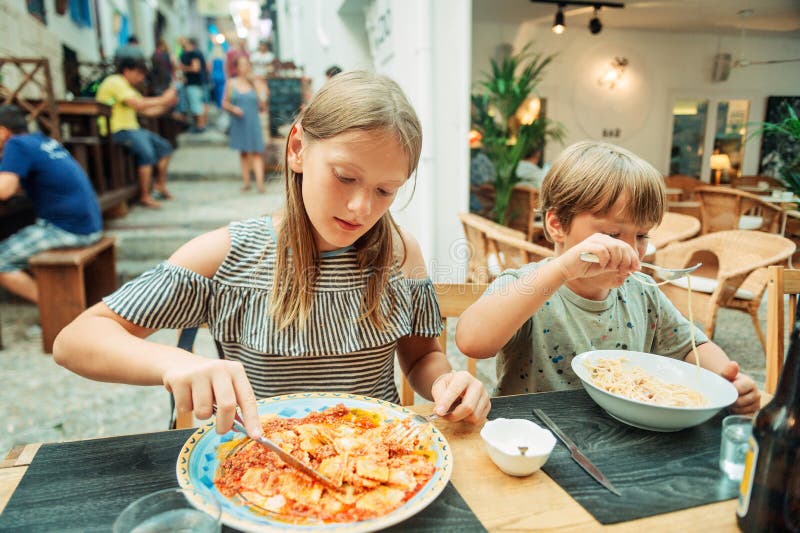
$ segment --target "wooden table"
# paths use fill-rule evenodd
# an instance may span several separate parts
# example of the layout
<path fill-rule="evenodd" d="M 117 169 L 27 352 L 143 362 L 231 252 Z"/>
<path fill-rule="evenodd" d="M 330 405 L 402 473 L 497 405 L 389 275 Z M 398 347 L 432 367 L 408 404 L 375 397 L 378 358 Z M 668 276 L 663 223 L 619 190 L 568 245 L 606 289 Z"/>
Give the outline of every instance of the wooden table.
<path fill-rule="evenodd" d="M 510 477 L 498 470 L 487 455 L 477 427 L 458 423 L 440 422 L 436 423 L 449 441 L 455 458 L 451 481 L 485 528 L 491 531 L 527 531 L 545 529 L 587 530 L 603 527 L 566 492 L 542 471 L 525 478 Z M 737 531 L 735 516 L 735 499 L 617 524 L 605 527 L 616 531 L 685 530 Z M 39 443 L 13 449 L 0 466 L 0 513 L 5 506 L 40 448 Z M 431 410 L 431 404 L 411 407 L 419 414 L 428 414 Z M 769 400 L 766 394 L 763 403 Z"/>

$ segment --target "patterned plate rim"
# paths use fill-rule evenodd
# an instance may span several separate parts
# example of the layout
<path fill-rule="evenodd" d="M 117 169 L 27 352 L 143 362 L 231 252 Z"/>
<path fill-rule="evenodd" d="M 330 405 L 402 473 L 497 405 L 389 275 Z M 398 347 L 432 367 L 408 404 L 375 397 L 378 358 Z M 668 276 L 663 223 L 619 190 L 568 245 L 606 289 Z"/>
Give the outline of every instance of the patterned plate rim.
<path fill-rule="evenodd" d="M 413 498 L 397 509 L 381 517 L 359 522 L 340 524 L 340 523 L 300 525 L 271 520 L 253 515 L 251 519 L 245 519 L 232 515 L 223 507 L 221 517 L 223 523 L 234 528 L 260 533 L 294 531 L 302 532 L 319 530 L 340 533 L 357 533 L 378 530 L 394 525 L 415 515 L 435 500 L 444 489 L 449 481 L 453 470 L 453 459 L 449 444 L 444 435 L 432 424 L 433 446 L 441 463 L 433 477 Z M 190 474 L 193 452 L 203 439 L 218 437 L 214 429 L 216 423 L 212 420 L 199 428 L 189 437 L 183 446 L 176 462 L 176 473 L 179 484 L 182 488 L 190 488 L 208 498 L 212 498 L 223 503 L 230 500 L 218 492 L 216 487 L 208 488 L 196 485 Z M 367 396 L 345 393 L 322 392 L 281 395 L 258 400 L 259 406 L 313 399 L 333 399 L 345 403 L 349 400 L 371 403 L 411 417 L 413 412 L 405 407 L 383 400 Z M 190 496 L 191 503 L 197 508 L 212 513 L 214 508 L 200 496 Z"/>

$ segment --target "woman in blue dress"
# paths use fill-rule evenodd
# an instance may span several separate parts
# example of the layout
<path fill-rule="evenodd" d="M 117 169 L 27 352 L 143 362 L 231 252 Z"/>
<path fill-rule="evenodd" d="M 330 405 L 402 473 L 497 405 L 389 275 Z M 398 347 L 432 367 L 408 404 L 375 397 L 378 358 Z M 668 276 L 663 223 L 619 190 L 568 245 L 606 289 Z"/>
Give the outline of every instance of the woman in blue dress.
<path fill-rule="evenodd" d="M 231 118 L 229 134 L 229 146 L 240 152 L 242 177 L 243 181 L 242 192 L 251 189 L 250 175 L 252 170 L 255 177 L 256 186 L 260 193 L 265 191 L 264 180 L 264 166 L 263 153 L 265 148 L 259 115 L 259 111 L 265 108 L 267 100 L 267 88 L 263 81 L 251 76 L 251 66 L 248 57 L 240 56 L 237 60 L 237 76 L 229 79 L 226 84 L 223 100 L 223 108 L 231 114 Z"/>

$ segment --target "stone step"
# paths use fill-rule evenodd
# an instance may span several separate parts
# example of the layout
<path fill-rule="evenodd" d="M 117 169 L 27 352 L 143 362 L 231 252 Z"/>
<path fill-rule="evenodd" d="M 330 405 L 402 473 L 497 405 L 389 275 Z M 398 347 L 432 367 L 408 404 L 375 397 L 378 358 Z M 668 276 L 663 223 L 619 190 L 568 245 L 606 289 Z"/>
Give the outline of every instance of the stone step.
<path fill-rule="evenodd" d="M 117 261 L 149 261 L 153 263 L 159 262 L 167 258 L 186 242 L 214 227 L 197 227 L 190 228 L 174 228 L 162 229 L 144 228 L 136 230 L 115 230 L 107 231 L 107 234 L 116 237 L 117 255 Z"/>
<path fill-rule="evenodd" d="M 175 181 L 204 180 L 240 180 L 240 161 L 239 154 L 225 145 L 221 146 L 189 146 L 181 147 L 174 152 L 170 161 L 168 179 Z"/>

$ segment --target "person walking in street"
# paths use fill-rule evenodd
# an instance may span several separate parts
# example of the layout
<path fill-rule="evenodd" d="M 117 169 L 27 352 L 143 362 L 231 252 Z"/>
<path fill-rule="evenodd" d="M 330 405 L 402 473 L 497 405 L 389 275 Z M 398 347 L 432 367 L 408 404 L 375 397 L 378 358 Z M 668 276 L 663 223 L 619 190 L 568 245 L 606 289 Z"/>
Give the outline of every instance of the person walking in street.
<path fill-rule="evenodd" d="M 242 56 L 249 58 L 249 53 L 247 50 L 245 41 L 238 38 L 234 38 L 229 41 L 230 47 L 226 54 L 226 73 L 228 79 L 235 77 L 237 74 L 236 67 L 238 58 Z"/>
<path fill-rule="evenodd" d="M 286 144 L 285 207 L 271 215 L 235 222 L 191 240 L 164 262 L 125 285 L 78 317 L 56 337 L 53 354 L 57 363 L 89 379 L 145 385 L 162 385 L 173 395 L 178 412 L 193 412 L 199 419 L 212 417 L 216 405 L 216 427 L 219 434 L 229 431 L 238 405 L 250 437 L 262 434 L 256 398 L 313 391 L 328 391 L 363 395 L 399 403 L 394 367 L 395 360 L 416 392 L 435 403 L 434 411 L 449 422 L 484 423 L 492 403 L 481 381 L 466 371 L 453 371 L 437 339 L 443 329 L 436 293 L 417 239 L 396 224 L 389 209 L 402 186 L 415 177 L 422 147 L 422 125 L 399 85 L 387 77 L 364 71 L 351 71 L 332 78 L 315 95 L 293 123 Z M 194 327 L 206 323 L 225 356 L 219 360 L 146 340 L 157 329 Z"/>
<path fill-rule="evenodd" d="M 115 53 L 113 60 L 116 67 L 118 67 L 120 61 L 127 58 L 142 61 L 146 60 L 144 52 L 141 48 L 138 39 L 135 35 L 131 35 L 128 39 L 126 44 L 118 48 Z"/>
<path fill-rule="evenodd" d="M 256 186 L 259 192 L 265 192 L 264 179 L 264 164 L 263 153 L 265 148 L 259 116 L 259 110 L 264 108 L 266 100 L 266 84 L 260 79 L 252 76 L 250 62 L 247 57 L 240 56 L 237 61 L 237 76 L 227 81 L 223 101 L 223 108 L 231 114 L 229 134 L 229 146 L 240 152 L 241 170 L 243 182 L 242 191 L 250 190 L 250 173 L 254 173 Z"/>
<path fill-rule="evenodd" d="M 86 246 L 99 240 L 102 235 L 102 218 L 97 198 L 89 179 L 79 164 L 59 142 L 40 133 L 30 133 L 23 113 L 17 106 L 3 104 L 0 108 L 0 149 L 2 156 L 0 163 L 0 200 L 6 200 L 22 189 L 33 203 L 36 219 L 35 224 L 27 226 L 0 242 L 0 285 L 11 292 L 34 303 L 38 302 L 38 290 L 35 279 L 26 272 L 28 261 L 33 255 L 48 249 Z"/>
<path fill-rule="evenodd" d="M 204 55 L 199 51 L 196 38 L 190 37 L 182 39 L 183 50 L 180 56 L 180 68 L 184 72 L 186 93 L 189 109 L 194 118 L 193 133 L 201 133 L 205 131 L 207 122 L 206 89 L 205 90 L 207 68 Z"/>
<path fill-rule="evenodd" d="M 140 126 L 137 117 L 137 113 L 149 116 L 159 116 L 170 110 L 177 101 L 177 93 L 173 87 L 168 88 L 162 95 L 155 97 L 144 97 L 133 87 L 144 80 L 147 71 L 145 63 L 128 57 L 120 61 L 118 73 L 107 77 L 99 86 L 96 97 L 98 101 L 111 106 L 110 129 L 115 142 L 126 144 L 135 157 L 140 189 L 139 202 L 146 207 L 160 208 L 161 204 L 151 195 L 153 164 L 157 169 L 157 176 L 153 188 L 164 200 L 173 198 L 166 187 L 167 171 L 169 157 L 173 150 L 171 144 L 164 138 Z"/>
<path fill-rule="evenodd" d="M 152 83 L 153 93 L 160 96 L 173 82 L 173 63 L 166 40 L 162 38 L 158 42 L 156 49 L 153 54 L 151 60 L 152 67 L 150 75 Z"/>
<path fill-rule="evenodd" d="M 257 50 L 250 54 L 250 60 L 252 67 L 252 75 L 265 81 L 271 71 L 272 64 L 275 59 L 275 55 L 271 50 L 269 42 L 266 39 L 259 42 Z"/>

